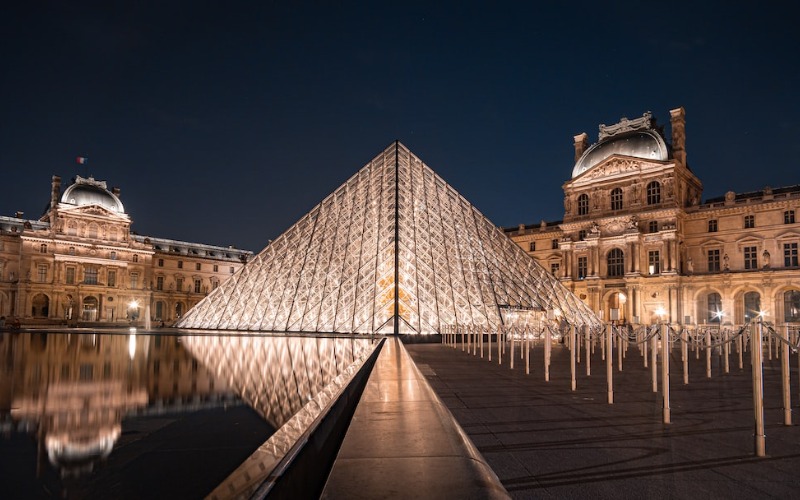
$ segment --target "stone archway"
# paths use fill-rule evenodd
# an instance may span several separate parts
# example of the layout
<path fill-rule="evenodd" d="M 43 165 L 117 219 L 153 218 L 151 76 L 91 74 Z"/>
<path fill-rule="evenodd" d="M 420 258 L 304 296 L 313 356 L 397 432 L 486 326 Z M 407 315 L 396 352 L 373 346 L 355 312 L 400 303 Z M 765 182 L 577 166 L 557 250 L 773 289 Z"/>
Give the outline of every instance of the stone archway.
<path fill-rule="evenodd" d="M 31 313 L 32 317 L 37 318 L 47 318 L 49 314 L 49 306 L 50 300 L 48 296 L 42 293 L 40 293 L 33 296 L 31 300 Z"/>
<path fill-rule="evenodd" d="M 97 298 L 93 296 L 88 296 L 83 299 L 82 306 L 82 315 L 81 317 L 83 321 L 97 321 L 98 317 L 98 307 L 99 303 Z"/>

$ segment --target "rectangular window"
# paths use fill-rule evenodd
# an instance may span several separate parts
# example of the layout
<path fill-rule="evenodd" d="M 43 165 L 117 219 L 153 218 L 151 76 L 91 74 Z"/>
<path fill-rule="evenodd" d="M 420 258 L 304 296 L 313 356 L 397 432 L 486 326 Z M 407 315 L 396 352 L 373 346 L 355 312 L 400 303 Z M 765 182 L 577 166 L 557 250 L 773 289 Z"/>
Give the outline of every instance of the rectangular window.
<path fill-rule="evenodd" d="M 580 256 L 577 260 L 577 276 L 579 280 L 585 279 L 588 274 L 588 257 L 584 256 Z"/>
<path fill-rule="evenodd" d="M 585 230 L 580 230 L 578 234 L 578 237 L 579 241 L 583 241 L 585 240 L 587 235 L 587 231 Z"/>
<path fill-rule="evenodd" d="M 230 274 L 234 274 L 234 268 L 232 265 L 230 268 Z"/>
<path fill-rule="evenodd" d="M 529 251 L 532 252 L 536 251 L 536 243 L 537 242 L 533 241 L 529 243 Z"/>
<path fill-rule="evenodd" d="M 551 274 L 555 276 L 558 274 L 560 268 L 560 264 L 558 263 L 551 263 L 550 268 L 551 270 Z"/>
<path fill-rule="evenodd" d="M 653 275 L 660 274 L 660 251 L 648 251 L 648 266 L 649 274 Z"/>
<path fill-rule="evenodd" d="M 219 284 L 219 282 L 215 280 L 211 282 L 212 286 L 212 290 L 217 288 Z"/>
<path fill-rule="evenodd" d="M 159 258 L 158 261 L 158 267 L 164 267 L 164 260 L 161 258 Z"/>
<path fill-rule="evenodd" d="M 45 283 L 47 279 L 47 266 L 45 265 L 39 265 L 38 268 L 38 282 L 43 283 Z"/>
<path fill-rule="evenodd" d="M 98 273 L 98 269 L 94 267 L 87 267 L 84 271 L 84 284 L 97 284 Z"/>
<path fill-rule="evenodd" d="M 108 286 L 111 287 L 115 287 L 116 285 L 116 270 L 109 270 L 108 273 Z"/>
<path fill-rule="evenodd" d="M 798 267 L 798 243 L 787 243 L 783 245 L 784 249 L 784 263 L 785 267 Z"/>
<path fill-rule="evenodd" d="M 164 277 L 160 276 L 158 278 L 157 276 L 156 286 L 156 290 L 161 291 L 163 290 L 164 282 Z"/>
<path fill-rule="evenodd" d="M 201 270 L 201 263 L 196 263 L 196 270 L 199 271 Z"/>
<path fill-rule="evenodd" d="M 200 293 L 201 291 L 201 280 L 199 279 L 195 279 L 194 282 L 194 292 L 196 293 Z"/>
<path fill-rule="evenodd" d="M 557 250 L 559 247 L 559 243 L 558 239 L 553 239 L 552 242 L 552 249 Z"/>
<path fill-rule="evenodd" d="M 750 247 L 746 247 L 743 249 L 744 259 L 744 269 L 749 270 L 753 269 L 757 269 L 757 247 L 752 246 Z"/>
<path fill-rule="evenodd" d="M 744 216 L 744 228 L 747 229 L 754 228 L 755 226 L 754 219 L 754 215 L 748 215 Z"/>
<path fill-rule="evenodd" d="M 784 212 L 784 224 L 791 224 L 795 223 L 795 211 L 793 210 L 788 210 Z"/>
<path fill-rule="evenodd" d="M 184 268 L 183 267 L 183 261 L 178 260 L 177 267 L 180 269 Z"/>
<path fill-rule="evenodd" d="M 176 278 L 176 287 L 177 291 L 183 291 L 183 278 Z"/>
<path fill-rule="evenodd" d="M 718 230 L 718 224 L 717 220 L 713 219 L 708 221 L 708 232 L 717 232 Z"/>
<path fill-rule="evenodd" d="M 708 272 L 720 272 L 720 249 L 714 249 L 712 250 L 708 250 Z"/>
<path fill-rule="evenodd" d="M 213 270 L 214 272 L 218 272 L 219 268 L 218 270 L 218 265 L 216 264 L 213 265 Z"/>
<path fill-rule="evenodd" d="M 75 268 L 73 267 L 68 267 L 66 268 L 65 277 L 65 283 L 70 285 L 75 283 Z"/>
<path fill-rule="evenodd" d="M 658 222 L 656 221 L 650 221 L 648 224 L 648 232 L 651 233 L 657 233 L 658 231 Z"/>
<path fill-rule="evenodd" d="M 131 289 L 137 289 L 138 287 L 138 277 L 139 277 L 138 273 L 131 273 L 130 276 L 130 285 Z"/>

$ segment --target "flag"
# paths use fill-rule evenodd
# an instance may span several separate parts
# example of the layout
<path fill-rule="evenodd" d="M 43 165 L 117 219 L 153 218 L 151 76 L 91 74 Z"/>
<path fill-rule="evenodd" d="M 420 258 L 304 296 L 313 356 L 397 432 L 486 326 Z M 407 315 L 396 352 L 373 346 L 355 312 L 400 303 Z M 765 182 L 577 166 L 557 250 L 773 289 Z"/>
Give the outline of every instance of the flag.
<path fill-rule="evenodd" d="M 76 162 L 79 164 L 85 164 L 88 162 L 88 158 L 79 156 L 79 157 L 76 158 Z"/>

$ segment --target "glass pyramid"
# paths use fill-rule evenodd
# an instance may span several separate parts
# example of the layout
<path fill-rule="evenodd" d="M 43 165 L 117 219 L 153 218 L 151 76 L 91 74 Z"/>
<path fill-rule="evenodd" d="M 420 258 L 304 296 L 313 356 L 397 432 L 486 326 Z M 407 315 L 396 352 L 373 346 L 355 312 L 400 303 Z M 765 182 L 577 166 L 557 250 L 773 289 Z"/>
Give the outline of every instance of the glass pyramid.
<path fill-rule="evenodd" d="M 288 332 L 307 332 L 432 334 L 456 324 L 495 329 L 503 326 L 516 311 L 560 310 L 571 324 L 600 324 L 593 312 L 431 169 L 398 141 L 382 152 L 187 313 L 177 324 L 178 328 Z"/>

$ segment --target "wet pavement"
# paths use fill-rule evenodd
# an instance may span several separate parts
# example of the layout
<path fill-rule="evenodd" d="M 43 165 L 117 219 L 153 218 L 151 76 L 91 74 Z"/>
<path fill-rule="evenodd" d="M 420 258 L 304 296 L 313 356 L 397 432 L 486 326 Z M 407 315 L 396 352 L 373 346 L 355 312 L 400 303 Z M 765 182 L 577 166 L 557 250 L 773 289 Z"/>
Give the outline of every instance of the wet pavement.
<path fill-rule="evenodd" d="M 784 426 L 779 361 L 765 359 L 764 371 L 766 458 L 755 457 L 752 379 L 747 353 L 742 371 L 738 367 L 738 355 L 730 354 L 730 373 L 724 375 L 722 357 L 713 355 L 712 379 L 706 377 L 704 354 L 698 360 L 690 353 L 690 383 L 684 386 L 680 353 L 676 348 L 670 361 L 671 424 L 662 424 L 662 394 L 652 392 L 651 372 L 635 349 L 629 349 L 621 374 L 614 365 L 614 405 L 607 404 L 606 368 L 598 346 L 592 358 L 591 375 L 586 377 L 586 362 L 577 365 L 577 390 L 572 393 L 568 350 L 561 345 L 553 346 L 550 382 L 544 382 L 542 347 L 531 350 L 531 374 L 526 376 L 524 362 L 517 359 L 511 371 L 507 353 L 500 367 L 495 353 L 494 362 L 438 344 L 406 345 L 413 360 L 514 498 L 796 498 L 800 489 L 800 426 Z M 793 413 L 798 413 L 797 354 L 791 356 Z"/>

